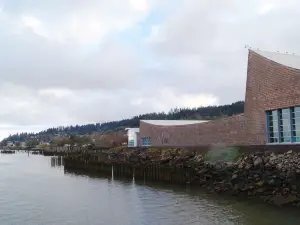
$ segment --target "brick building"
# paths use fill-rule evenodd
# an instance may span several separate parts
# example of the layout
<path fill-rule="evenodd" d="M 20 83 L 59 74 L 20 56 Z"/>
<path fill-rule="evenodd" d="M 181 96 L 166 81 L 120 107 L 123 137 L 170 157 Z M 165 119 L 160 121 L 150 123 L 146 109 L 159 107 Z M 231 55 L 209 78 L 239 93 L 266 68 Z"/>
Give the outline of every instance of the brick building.
<path fill-rule="evenodd" d="M 140 121 L 140 143 L 144 146 L 197 146 L 217 144 L 223 144 L 232 146 L 269 145 L 279 144 L 283 145 L 300 143 L 300 57 L 293 55 L 268 52 L 256 50 L 249 50 L 244 114 L 241 114 L 217 120 L 209 121 L 158 121 L 144 120 Z"/>

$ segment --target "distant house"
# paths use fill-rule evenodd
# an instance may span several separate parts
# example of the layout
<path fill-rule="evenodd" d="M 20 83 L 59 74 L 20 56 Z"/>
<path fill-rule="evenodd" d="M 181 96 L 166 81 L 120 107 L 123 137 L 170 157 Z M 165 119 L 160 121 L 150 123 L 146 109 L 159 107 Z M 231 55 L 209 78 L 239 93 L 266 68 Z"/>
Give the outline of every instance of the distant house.
<path fill-rule="evenodd" d="M 26 148 L 26 142 L 20 142 L 20 147 L 22 148 Z"/>
<path fill-rule="evenodd" d="M 14 143 L 12 141 L 8 141 L 7 143 L 7 147 L 14 147 Z"/>
<path fill-rule="evenodd" d="M 128 147 L 136 147 L 140 144 L 138 143 L 139 137 L 139 128 L 126 128 L 125 130 L 127 131 L 128 141 Z"/>
<path fill-rule="evenodd" d="M 42 141 L 41 140 L 40 145 L 47 145 L 47 146 L 51 144 L 48 142 Z"/>

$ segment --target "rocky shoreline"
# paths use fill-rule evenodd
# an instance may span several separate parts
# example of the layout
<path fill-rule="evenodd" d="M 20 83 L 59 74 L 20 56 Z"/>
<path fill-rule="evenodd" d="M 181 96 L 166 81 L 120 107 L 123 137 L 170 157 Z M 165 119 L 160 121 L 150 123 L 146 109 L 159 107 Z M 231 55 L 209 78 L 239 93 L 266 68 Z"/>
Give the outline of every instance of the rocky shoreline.
<path fill-rule="evenodd" d="M 165 173 L 171 173 L 169 169 L 175 169 L 175 175 L 181 174 L 180 180 L 187 185 L 199 186 L 212 192 L 229 194 L 244 197 L 261 199 L 265 202 L 281 206 L 287 205 L 300 207 L 300 154 L 291 150 L 285 153 L 277 154 L 270 152 L 260 152 L 242 153 L 235 149 L 212 151 L 204 154 L 200 154 L 196 151 L 182 148 L 158 149 L 153 148 L 145 149 L 140 149 L 116 148 L 104 153 L 88 153 L 66 157 L 67 162 L 66 167 L 76 161 L 76 164 L 85 163 L 85 168 L 90 167 L 87 165 L 93 165 L 93 168 L 101 168 L 97 164 L 114 165 L 126 165 L 126 170 L 129 175 L 140 168 L 148 168 L 147 172 L 151 168 L 151 174 L 156 174 L 154 179 L 166 181 L 171 175 Z M 217 152 L 219 154 L 209 154 Z"/>

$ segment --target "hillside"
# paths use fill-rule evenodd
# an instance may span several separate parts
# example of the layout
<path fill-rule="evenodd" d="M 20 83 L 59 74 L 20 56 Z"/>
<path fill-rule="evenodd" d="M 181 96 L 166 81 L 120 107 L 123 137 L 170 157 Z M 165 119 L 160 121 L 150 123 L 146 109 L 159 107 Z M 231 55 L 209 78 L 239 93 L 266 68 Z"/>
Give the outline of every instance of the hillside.
<path fill-rule="evenodd" d="M 31 133 L 25 133 L 15 134 L 8 137 L 1 142 L 6 141 L 19 142 L 26 141 L 32 139 L 37 139 L 40 141 L 51 141 L 54 136 L 82 135 L 92 134 L 94 132 L 102 132 L 115 131 L 123 129 L 127 127 L 139 127 L 139 121 L 143 119 L 162 120 L 166 119 L 169 120 L 173 120 L 186 119 L 190 120 L 201 119 L 206 119 L 211 120 L 227 116 L 230 116 L 244 112 L 244 101 L 239 101 L 234 103 L 226 105 L 217 106 L 213 106 L 193 108 L 179 108 L 172 109 L 167 113 L 149 113 L 136 116 L 132 118 L 118 121 L 114 121 L 102 123 L 91 124 L 70 126 L 64 127 L 50 128 L 35 134 Z"/>

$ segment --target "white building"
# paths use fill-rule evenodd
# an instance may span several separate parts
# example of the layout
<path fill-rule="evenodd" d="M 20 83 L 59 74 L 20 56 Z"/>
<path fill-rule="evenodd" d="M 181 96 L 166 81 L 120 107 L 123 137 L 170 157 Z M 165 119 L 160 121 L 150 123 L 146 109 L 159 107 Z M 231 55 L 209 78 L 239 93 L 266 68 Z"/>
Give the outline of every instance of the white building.
<path fill-rule="evenodd" d="M 51 144 L 48 142 L 42 141 L 41 140 L 40 145 L 45 145 L 49 146 Z"/>
<path fill-rule="evenodd" d="M 20 147 L 22 148 L 26 148 L 26 142 L 20 142 Z"/>
<path fill-rule="evenodd" d="M 136 147 L 138 146 L 139 134 L 140 129 L 138 128 L 126 128 L 125 130 L 127 131 L 128 141 L 128 147 Z"/>
<path fill-rule="evenodd" d="M 7 147 L 14 147 L 14 143 L 12 141 L 8 141 L 7 143 Z"/>

